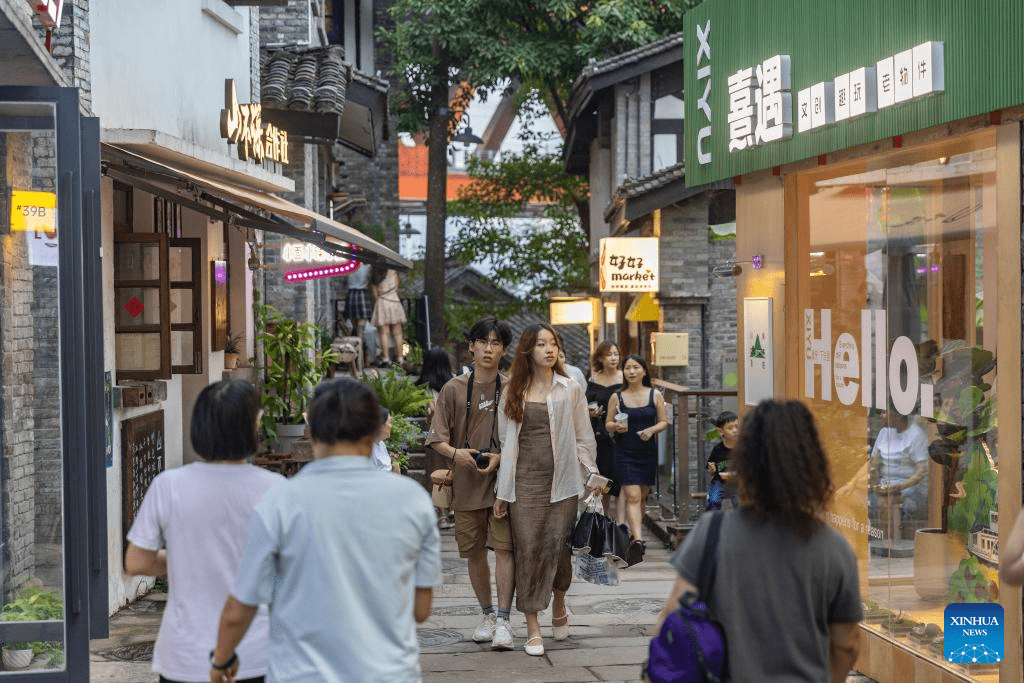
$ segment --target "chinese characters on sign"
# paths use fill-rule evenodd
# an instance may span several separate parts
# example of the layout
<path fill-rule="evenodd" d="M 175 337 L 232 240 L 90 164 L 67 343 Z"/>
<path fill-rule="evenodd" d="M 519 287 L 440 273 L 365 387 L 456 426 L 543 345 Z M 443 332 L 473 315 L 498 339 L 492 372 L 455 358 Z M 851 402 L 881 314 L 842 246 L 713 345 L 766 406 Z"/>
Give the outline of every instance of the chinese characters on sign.
<path fill-rule="evenodd" d="M 727 79 L 730 107 L 728 118 L 730 135 L 729 148 L 731 152 L 790 137 L 792 133 L 792 103 L 789 55 L 775 55 L 757 66 L 739 70 Z"/>
<path fill-rule="evenodd" d="M 221 111 L 220 127 L 222 137 L 237 145 L 238 157 L 244 161 L 250 158 L 260 163 L 268 159 L 283 164 L 288 164 L 288 136 L 286 132 L 269 123 L 264 126 L 262 122 L 262 105 L 257 103 L 240 105 L 237 100 L 237 95 L 234 80 L 228 78 L 225 82 L 225 98 L 226 108 Z"/>
<path fill-rule="evenodd" d="M 281 249 L 281 260 L 285 263 L 342 263 L 350 261 L 347 257 L 333 254 L 317 246 L 304 242 L 285 242 Z"/>
<path fill-rule="evenodd" d="M 605 238 L 600 240 L 600 292 L 656 292 L 659 288 L 658 238 Z"/>
<path fill-rule="evenodd" d="M 799 91 L 796 100 L 796 129 L 801 133 L 867 114 L 905 101 L 944 91 L 943 42 L 930 41 L 881 60 L 872 66 L 859 67 L 832 80 L 816 83 Z M 793 132 L 790 57 L 786 55 L 775 55 L 759 65 L 741 69 L 727 79 L 729 95 L 729 152 L 735 152 L 791 137 Z"/>

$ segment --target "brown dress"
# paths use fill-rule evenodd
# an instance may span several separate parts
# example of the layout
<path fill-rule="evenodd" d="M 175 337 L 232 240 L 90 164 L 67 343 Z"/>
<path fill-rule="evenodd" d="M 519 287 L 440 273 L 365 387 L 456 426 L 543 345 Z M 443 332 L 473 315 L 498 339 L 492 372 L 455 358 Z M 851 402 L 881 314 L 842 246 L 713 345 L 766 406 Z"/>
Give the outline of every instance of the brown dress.
<path fill-rule="evenodd" d="M 519 454 L 515 475 L 515 502 L 510 504 L 510 517 L 515 555 L 516 608 L 523 613 L 538 613 L 548 606 L 553 590 L 567 591 L 572 581 L 572 567 L 568 539 L 575 521 L 578 500 L 576 496 L 554 503 L 550 503 L 554 468 L 554 458 L 546 402 L 526 402 L 519 440 Z"/>

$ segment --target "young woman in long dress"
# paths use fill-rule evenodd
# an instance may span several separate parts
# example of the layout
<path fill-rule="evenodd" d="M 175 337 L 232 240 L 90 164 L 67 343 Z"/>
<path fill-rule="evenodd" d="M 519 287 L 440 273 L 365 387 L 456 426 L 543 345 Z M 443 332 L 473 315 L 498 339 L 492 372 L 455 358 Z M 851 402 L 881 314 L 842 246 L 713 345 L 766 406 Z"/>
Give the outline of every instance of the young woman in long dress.
<path fill-rule="evenodd" d="M 499 519 L 509 513 L 515 552 L 516 608 L 525 614 L 528 636 L 524 651 L 536 657 L 545 653 L 537 614 L 552 602 L 552 632 L 554 640 L 563 640 L 569 636 L 569 619 L 565 599 L 572 577 L 571 555 L 567 541 L 575 521 L 579 496 L 586 490 L 599 493 L 603 487 L 598 483 L 589 486 L 589 476 L 596 473 L 595 444 L 583 389 L 566 376 L 559 360 L 555 330 L 543 323 L 527 327 L 522 334 L 512 363 L 510 381 L 503 393 L 499 421 L 501 456 L 494 513 Z"/>

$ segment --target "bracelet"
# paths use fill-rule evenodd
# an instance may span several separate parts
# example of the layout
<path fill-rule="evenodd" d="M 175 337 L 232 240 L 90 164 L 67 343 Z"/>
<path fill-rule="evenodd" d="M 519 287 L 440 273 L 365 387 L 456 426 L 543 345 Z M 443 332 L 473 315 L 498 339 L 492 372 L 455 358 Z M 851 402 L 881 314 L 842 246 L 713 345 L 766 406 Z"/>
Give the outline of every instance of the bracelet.
<path fill-rule="evenodd" d="M 231 656 L 224 664 L 218 665 L 215 661 L 215 651 L 211 649 L 209 656 L 211 667 L 216 670 L 225 671 L 231 668 L 238 660 L 237 652 L 233 652 Z"/>

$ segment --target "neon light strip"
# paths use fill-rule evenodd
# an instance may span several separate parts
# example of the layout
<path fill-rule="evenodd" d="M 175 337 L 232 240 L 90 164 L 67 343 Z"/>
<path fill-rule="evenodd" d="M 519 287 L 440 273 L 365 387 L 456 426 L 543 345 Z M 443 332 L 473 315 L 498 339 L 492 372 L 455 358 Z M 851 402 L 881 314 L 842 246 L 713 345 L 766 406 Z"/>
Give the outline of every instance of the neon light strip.
<path fill-rule="evenodd" d="M 330 277 L 347 274 L 355 270 L 361 264 L 358 261 L 350 260 L 342 264 L 326 266 L 302 270 L 291 271 L 285 274 L 284 278 L 286 282 L 293 283 L 301 282 L 313 279 L 317 279 Z"/>

